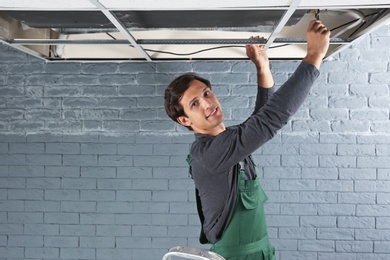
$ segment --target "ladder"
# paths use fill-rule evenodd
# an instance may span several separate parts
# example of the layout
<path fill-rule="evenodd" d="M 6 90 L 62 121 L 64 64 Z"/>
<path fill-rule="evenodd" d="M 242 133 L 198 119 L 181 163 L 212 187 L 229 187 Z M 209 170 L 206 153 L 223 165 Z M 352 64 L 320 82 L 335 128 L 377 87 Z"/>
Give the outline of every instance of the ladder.
<path fill-rule="evenodd" d="M 172 260 L 176 258 L 171 259 L 173 256 L 178 257 L 180 258 L 178 259 L 184 259 L 205 260 L 226 260 L 222 256 L 216 253 L 212 252 L 208 250 L 190 247 L 181 246 L 178 246 L 171 248 L 168 253 L 165 254 L 162 260 Z"/>

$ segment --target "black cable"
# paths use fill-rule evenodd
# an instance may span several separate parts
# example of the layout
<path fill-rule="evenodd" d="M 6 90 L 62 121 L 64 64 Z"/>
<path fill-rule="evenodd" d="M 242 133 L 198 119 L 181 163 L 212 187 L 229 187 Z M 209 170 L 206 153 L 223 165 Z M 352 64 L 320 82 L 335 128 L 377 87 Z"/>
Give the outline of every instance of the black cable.
<path fill-rule="evenodd" d="M 164 51 L 149 49 L 143 49 L 146 51 L 157 53 L 167 54 L 177 56 L 187 56 L 194 55 L 200 53 L 218 49 L 229 48 L 245 48 L 245 46 L 239 45 L 228 45 L 226 46 L 221 46 L 208 48 L 189 53 L 178 53 L 174 52 Z M 355 20 L 348 22 L 334 28 L 330 29 L 330 31 L 333 31 L 350 24 L 355 22 L 360 19 L 355 19 Z M 271 49 L 279 48 L 291 45 L 292 44 L 281 44 L 283 45 L 271 46 L 268 48 Z M 350 37 L 358 31 L 365 23 L 365 22 L 359 26 L 349 37 Z M 365 18 L 374 15 L 378 13 L 377 11 L 376 13 L 370 14 L 364 16 Z M 112 39 L 117 40 L 117 39 L 107 32 L 106 34 L 112 38 Z M 318 15 L 319 13 L 319 9 L 317 13 Z M 131 45 L 130 45 L 128 46 L 135 47 Z"/>

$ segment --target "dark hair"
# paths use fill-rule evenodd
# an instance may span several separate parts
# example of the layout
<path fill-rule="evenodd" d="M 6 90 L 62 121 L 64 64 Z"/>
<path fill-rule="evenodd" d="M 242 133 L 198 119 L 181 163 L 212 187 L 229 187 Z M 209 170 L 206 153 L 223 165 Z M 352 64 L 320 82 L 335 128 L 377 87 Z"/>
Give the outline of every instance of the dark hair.
<path fill-rule="evenodd" d="M 176 78 L 170 83 L 165 91 L 164 100 L 165 108 L 167 115 L 174 121 L 178 123 L 177 118 L 181 116 L 186 116 L 186 115 L 180 101 L 184 93 L 189 87 L 192 81 L 197 80 L 203 83 L 211 89 L 210 81 L 206 79 L 201 77 L 194 73 L 186 73 Z M 188 130 L 192 130 L 192 127 L 187 126 Z"/>

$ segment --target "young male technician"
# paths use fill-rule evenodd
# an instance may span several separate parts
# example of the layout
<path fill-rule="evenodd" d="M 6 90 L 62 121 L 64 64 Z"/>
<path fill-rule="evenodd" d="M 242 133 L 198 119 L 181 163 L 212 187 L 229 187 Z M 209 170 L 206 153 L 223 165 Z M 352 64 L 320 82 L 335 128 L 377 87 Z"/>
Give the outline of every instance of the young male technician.
<path fill-rule="evenodd" d="M 311 21 L 306 32 L 307 44 L 307 54 L 294 73 L 277 91 L 273 93 L 274 82 L 270 71 L 268 58 L 262 47 L 257 45 L 246 45 L 246 51 L 247 55 L 257 68 L 258 84 L 258 91 L 254 113 L 242 124 L 226 128 L 223 122 L 224 116 L 220 103 L 212 91 L 209 81 L 194 74 L 185 74 L 172 81 L 165 92 L 165 108 L 167 113 L 173 120 L 194 131 L 196 141 L 191 146 L 189 158 L 190 168 L 195 185 L 198 211 L 202 226 L 200 243 L 212 243 L 211 250 L 223 256 L 227 259 L 248 260 L 275 259 L 275 249 L 268 241 L 263 204 L 268 199 L 259 184 L 254 163 L 251 157 L 252 153 L 271 138 L 287 123 L 289 119 L 299 108 L 304 101 L 313 83 L 318 76 L 320 66 L 329 46 L 329 38 L 330 32 L 319 20 Z"/>

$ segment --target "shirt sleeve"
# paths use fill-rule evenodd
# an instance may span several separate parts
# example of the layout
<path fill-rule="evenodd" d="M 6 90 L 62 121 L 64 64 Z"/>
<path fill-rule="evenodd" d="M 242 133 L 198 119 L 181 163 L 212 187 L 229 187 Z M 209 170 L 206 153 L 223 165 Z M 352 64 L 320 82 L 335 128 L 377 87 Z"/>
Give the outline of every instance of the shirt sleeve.
<path fill-rule="evenodd" d="M 267 102 L 269 98 L 274 92 L 274 87 L 268 88 L 264 88 L 260 86 L 258 88 L 257 94 L 254 111 L 253 111 L 252 115 L 259 111 L 260 108 L 264 106 Z"/>
<path fill-rule="evenodd" d="M 311 87 L 319 75 L 318 69 L 310 63 L 302 62 L 291 76 L 269 99 L 262 107 L 259 100 L 259 109 L 253 114 L 243 123 L 237 126 L 228 128 L 214 138 L 210 138 L 199 144 L 201 147 L 196 148 L 201 154 L 205 164 L 212 172 L 217 173 L 226 172 L 228 169 L 253 152 L 266 142 L 270 140 L 288 121 L 291 116 L 296 113 L 308 95 Z M 257 94 L 262 96 L 263 94 Z"/>

